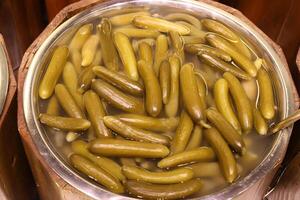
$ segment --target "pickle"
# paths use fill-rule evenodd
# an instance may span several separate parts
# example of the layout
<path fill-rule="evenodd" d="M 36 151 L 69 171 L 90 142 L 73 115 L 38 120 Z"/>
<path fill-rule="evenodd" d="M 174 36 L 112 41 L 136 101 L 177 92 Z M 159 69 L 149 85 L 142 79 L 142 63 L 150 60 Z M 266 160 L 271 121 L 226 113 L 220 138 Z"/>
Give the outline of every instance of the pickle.
<path fill-rule="evenodd" d="M 169 33 L 171 40 L 174 50 L 174 54 L 180 58 L 181 59 L 181 63 L 184 63 L 185 57 L 184 47 L 184 43 L 182 38 L 179 34 L 178 32 L 170 31 Z"/>
<path fill-rule="evenodd" d="M 250 76 L 255 77 L 257 74 L 257 70 L 253 62 L 252 61 L 237 50 L 235 49 L 236 48 L 224 39 L 216 35 L 210 34 L 209 33 L 206 37 L 207 41 L 213 46 L 222 50 L 226 52 L 230 55 L 237 65 L 247 72 Z"/>
<path fill-rule="evenodd" d="M 147 29 L 143 29 L 127 27 L 120 27 L 122 28 L 118 28 L 113 32 L 119 32 L 125 34 L 127 37 L 132 38 L 155 38 L 159 36 L 160 34 L 160 32 L 156 30 Z"/>
<path fill-rule="evenodd" d="M 57 84 L 55 88 L 55 94 L 60 104 L 63 109 L 70 117 L 77 118 L 84 118 L 85 116 L 81 109 L 79 107 L 74 100 L 66 88 L 63 84 Z"/>
<path fill-rule="evenodd" d="M 83 97 L 82 96 L 78 91 L 77 89 L 78 83 L 78 76 L 76 71 L 72 63 L 68 62 L 67 62 L 64 68 L 63 73 L 63 81 L 66 87 L 73 98 L 82 111 L 84 111 Z"/>
<path fill-rule="evenodd" d="M 168 61 L 169 60 L 164 60 L 161 64 L 159 71 L 159 79 L 162 95 L 162 99 L 164 104 L 167 104 L 169 99 L 170 94 L 171 82 L 171 72 L 170 65 Z"/>
<path fill-rule="evenodd" d="M 127 179 L 132 180 L 142 181 L 150 183 L 163 184 L 171 184 L 183 182 L 189 180 L 193 178 L 193 171 L 189 169 L 179 168 L 181 169 L 176 169 L 168 171 L 160 172 L 152 172 L 138 167 L 122 166 L 122 171 L 127 178 Z"/>
<path fill-rule="evenodd" d="M 89 89 L 90 89 L 92 81 L 95 77 L 96 76 L 93 71 L 93 66 L 88 66 L 90 67 L 85 68 L 81 73 L 79 77 L 78 83 L 79 87 L 78 91 L 81 93 L 83 93 Z"/>
<path fill-rule="evenodd" d="M 46 124 L 47 126 L 55 128 L 66 131 L 82 131 L 86 130 L 90 127 L 90 123 L 88 120 L 79 118 L 72 118 L 56 116 L 45 114 L 40 114 L 40 116 L 39 117 L 42 124 Z"/>
<path fill-rule="evenodd" d="M 46 114 L 50 115 L 54 115 L 55 116 L 59 115 L 60 111 L 60 106 L 58 101 L 55 95 L 52 95 L 52 96 L 49 101 L 47 107 Z"/>
<path fill-rule="evenodd" d="M 195 74 L 195 76 L 197 87 L 198 95 L 199 93 L 201 107 L 204 109 L 206 109 L 207 105 L 206 104 L 206 88 L 205 84 L 203 80 L 199 75 Z"/>
<path fill-rule="evenodd" d="M 205 38 L 206 32 L 205 32 L 202 30 L 198 28 L 191 24 L 184 21 L 177 21 L 176 23 L 187 27 L 191 30 L 189 35 L 194 36 L 200 37 L 205 40 Z"/>
<path fill-rule="evenodd" d="M 128 37 L 124 34 L 119 32 L 115 32 L 117 33 L 114 33 L 114 41 L 120 57 L 124 66 L 125 71 L 130 78 L 136 81 L 137 81 L 139 77 L 138 75 L 136 58 L 135 57 L 134 51 Z"/>
<path fill-rule="evenodd" d="M 191 150 L 196 148 L 200 146 L 202 141 L 202 129 L 201 127 L 196 125 L 193 130 L 192 135 L 190 137 L 189 142 L 186 148 L 186 150 Z"/>
<path fill-rule="evenodd" d="M 77 73 L 77 75 L 80 75 L 81 71 L 82 71 L 81 62 L 82 59 L 81 54 L 79 50 L 75 49 L 75 50 L 70 51 L 70 58 L 71 62 L 74 66 L 75 69 Z"/>
<path fill-rule="evenodd" d="M 100 48 L 96 50 L 94 58 L 91 64 L 89 65 L 92 66 L 97 66 L 102 64 L 102 53 Z"/>
<path fill-rule="evenodd" d="M 141 44 L 140 42 L 138 47 L 139 51 L 139 54 L 140 60 L 143 60 L 150 64 L 152 67 L 153 63 L 153 59 L 152 50 L 151 44 L 150 46 L 149 44 L 145 42 L 141 42 Z"/>
<path fill-rule="evenodd" d="M 300 110 L 297 110 L 297 111 L 285 119 L 284 119 L 278 123 L 273 127 L 271 129 L 271 133 L 273 134 L 285 128 L 286 128 L 291 125 L 295 122 L 299 120 L 300 116 Z"/>
<path fill-rule="evenodd" d="M 272 85 L 271 80 L 266 70 L 262 68 L 258 71 L 258 73 L 257 77 L 259 88 L 259 101 L 258 103 L 259 109 L 264 118 L 269 120 L 274 118 L 275 112 L 274 99 Z"/>
<path fill-rule="evenodd" d="M 156 40 L 152 38 L 144 38 L 146 39 L 132 40 L 132 46 L 135 52 L 138 53 L 139 47 L 140 44 L 143 43 L 147 43 L 150 47 L 151 45 L 151 49 L 155 44 Z"/>
<path fill-rule="evenodd" d="M 70 157 L 70 161 L 74 168 L 91 178 L 111 191 L 118 194 L 120 193 L 124 193 L 124 189 L 122 185 L 118 179 L 111 175 L 88 159 L 76 154 L 72 154 Z"/>
<path fill-rule="evenodd" d="M 198 36 L 182 36 L 182 38 L 184 42 L 185 45 L 196 44 L 201 44 L 205 43 L 205 38 Z"/>
<path fill-rule="evenodd" d="M 165 112 L 168 117 L 175 117 L 177 114 L 179 102 L 179 76 L 180 64 L 180 60 L 175 56 L 171 56 L 169 59 L 170 66 L 171 70 L 171 76 L 170 91 L 169 100 L 167 104 L 165 104 Z"/>
<path fill-rule="evenodd" d="M 186 146 L 187 145 L 190 138 L 191 133 L 193 129 L 193 122 L 189 115 L 184 111 L 181 114 L 179 124 L 176 130 L 176 134 L 171 143 L 170 152 L 171 150 L 171 155 L 179 153 L 185 150 Z"/>
<path fill-rule="evenodd" d="M 98 77 L 113 85 L 123 91 L 133 95 L 142 95 L 143 93 L 143 87 L 139 82 L 135 81 L 134 81 L 127 76 L 116 72 L 112 70 L 107 69 L 101 66 L 95 66 L 94 68 L 93 66 L 93 71 L 96 75 Z"/>
<path fill-rule="evenodd" d="M 51 59 L 44 76 L 39 86 L 39 95 L 41 99 L 47 99 L 52 95 L 55 88 L 55 86 L 62 72 L 68 57 L 69 51 L 67 47 L 63 46 L 58 46 L 54 51 Z"/>
<path fill-rule="evenodd" d="M 257 133 L 261 135 L 266 135 L 268 130 L 268 125 L 267 123 L 258 109 L 254 106 L 253 107 L 253 113 L 254 123 L 254 127 Z"/>
<path fill-rule="evenodd" d="M 179 121 L 180 120 L 176 117 L 166 118 L 155 118 L 147 116 L 142 115 L 130 114 L 121 114 L 115 116 L 125 123 L 138 128 L 147 130 L 151 131 L 162 132 L 170 132 L 175 130 L 178 125 Z"/>
<path fill-rule="evenodd" d="M 191 169 L 194 173 L 194 177 L 204 178 L 209 177 L 207 178 L 214 177 L 222 176 L 222 174 L 218 163 L 216 162 L 200 162 L 198 163 L 197 163 L 185 166 L 184 168 Z"/>
<path fill-rule="evenodd" d="M 133 19 L 137 16 L 150 15 L 150 13 L 145 11 L 140 11 L 142 12 L 136 12 L 123 14 L 114 16 L 110 18 L 109 19 L 112 25 L 117 26 L 121 26 L 131 24 Z"/>
<path fill-rule="evenodd" d="M 119 90 L 105 82 L 99 79 L 97 80 L 93 80 L 92 83 L 92 88 L 100 97 L 104 99 L 115 107 L 124 111 L 137 114 L 143 114 L 145 113 L 144 104 L 142 100 L 129 95 L 123 93 Z"/>
<path fill-rule="evenodd" d="M 165 35 L 161 34 L 161 35 L 157 37 L 156 42 L 155 55 L 154 60 L 154 64 L 153 68 L 155 72 L 155 73 L 158 77 L 159 70 L 159 66 L 160 67 L 162 61 L 166 59 L 168 55 L 168 44 L 167 37 Z"/>
<path fill-rule="evenodd" d="M 246 151 L 245 145 L 242 137 L 233 127 L 229 122 L 227 122 L 225 118 L 216 110 L 212 108 L 210 108 L 206 110 L 206 114 L 208 119 L 218 130 L 229 145 L 231 147 L 237 152 L 241 155 L 244 155 Z"/>
<path fill-rule="evenodd" d="M 100 155 L 112 157 L 131 157 L 152 158 L 161 158 L 166 156 L 169 154 L 169 150 L 166 146 L 159 144 L 150 143 L 133 141 L 124 140 L 112 139 L 100 138 L 102 139 L 96 139 L 90 143 L 90 145 L 89 150 L 93 153 Z"/>
<path fill-rule="evenodd" d="M 204 130 L 204 137 L 212 147 L 214 150 L 216 154 L 219 161 L 220 167 L 227 182 L 231 183 L 237 179 L 238 175 L 237 168 L 237 164 L 233 155 L 230 149 L 225 141 L 218 131 L 214 128 L 212 128 Z"/>
<path fill-rule="evenodd" d="M 197 28 L 197 29 L 201 29 L 202 27 L 201 22 L 195 17 L 189 14 L 185 13 L 173 13 L 169 14 L 163 17 L 167 20 L 174 21 L 185 21 L 191 24 Z"/>
<path fill-rule="evenodd" d="M 138 141 L 145 142 L 155 143 L 167 145 L 169 144 L 169 139 L 167 136 L 161 135 L 148 131 L 131 126 L 124 123 L 116 117 L 112 116 L 107 116 L 103 118 L 103 119 L 106 126 L 118 134 L 125 138 Z"/>
<path fill-rule="evenodd" d="M 171 184 L 167 185 L 153 184 L 136 181 L 126 181 L 125 185 L 129 193 L 135 196 L 140 198 L 151 199 L 155 200 L 158 199 L 162 199 L 166 200 L 173 199 L 181 199 L 189 196 L 192 195 L 197 192 L 201 189 L 203 185 L 201 181 L 198 179 L 193 179 L 183 183 Z"/>
<path fill-rule="evenodd" d="M 209 19 L 203 19 L 201 21 L 204 27 L 210 31 L 214 32 L 223 36 L 230 41 L 235 48 L 249 59 L 251 59 L 251 53 L 247 46 L 244 44 L 240 37 L 229 28 L 223 24 L 217 21 Z"/>
<path fill-rule="evenodd" d="M 133 24 L 138 27 L 142 28 L 158 30 L 158 31 L 166 33 L 171 31 L 175 31 L 179 33 L 181 35 L 186 35 L 190 33 L 190 29 L 187 27 L 183 25 L 172 22 L 162 19 L 149 16 L 136 16 L 133 20 Z"/>
<path fill-rule="evenodd" d="M 245 72 L 239 68 L 229 63 L 228 63 L 213 55 L 208 53 L 199 53 L 198 55 L 199 57 L 202 61 L 210 66 L 220 70 L 224 72 L 229 72 L 241 79 L 248 80 L 252 79 L 252 77 L 250 76 Z"/>
<path fill-rule="evenodd" d="M 219 111 L 223 116 L 232 126 L 236 130 L 240 133 L 241 133 L 241 126 L 239 122 L 237 117 L 236 117 L 234 109 L 232 107 L 230 99 L 228 82 L 225 79 L 221 78 L 215 83 L 213 92 L 214 94 L 215 102 L 216 106 Z"/>
<path fill-rule="evenodd" d="M 120 165 L 114 161 L 108 158 L 98 156 L 94 155 L 88 151 L 88 143 L 85 142 L 81 140 L 77 140 L 77 141 L 72 142 L 71 146 L 74 153 L 79 155 L 88 159 L 111 175 L 122 181 L 125 180 L 125 176 L 122 173 L 122 169 Z"/>
<path fill-rule="evenodd" d="M 81 64 L 83 67 L 88 66 L 92 63 L 95 56 L 96 51 L 99 44 L 99 36 L 97 35 L 91 35 L 84 44 L 81 50 L 82 58 Z"/>
<path fill-rule="evenodd" d="M 211 161 L 215 160 L 215 154 L 213 150 L 209 147 L 199 147 L 194 149 L 181 152 L 174 155 L 169 156 L 159 161 L 157 165 L 158 165 L 159 168 L 165 168 L 174 167 L 179 165 L 188 164 L 193 162 L 206 161 Z"/>
<path fill-rule="evenodd" d="M 155 117 L 159 115 L 161 111 L 162 107 L 162 97 L 161 90 L 158 79 L 157 78 L 154 71 L 153 70 L 151 65 L 143 60 L 138 61 L 138 70 L 141 77 L 143 81 L 145 88 L 146 97 L 145 98 L 146 109 L 147 113 L 153 117 Z"/>
<path fill-rule="evenodd" d="M 103 118 L 106 114 L 104 110 L 103 105 L 100 99 L 96 93 L 90 90 L 91 91 L 88 91 L 83 95 L 85 107 L 94 130 L 96 137 L 112 137 L 112 133 L 111 132 L 105 125 L 103 121 Z"/>
<path fill-rule="evenodd" d="M 190 53 L 195 54 L 200 54 L 204 53 L 213 55 L 227 62 L 230 62 L 231 60 L 231 56 L 225 52 L 219 49 L 203 44 L 188 44 L 186 45 L 185 46 L 185 50 Z"/>
<path fill-rule="evenodd" d="M 117 70 L 119 69 L 119 59 L 116 48 L 115 47 L 113 42 L 112 33 L 112 29 L 110 21 L 106 18 L 103 18 L 101 22 L 98 26 L 99 37 L 101 46 L 101 50 L 103 58 L 104 65 L 109 69 L 118 71 Z"/>
<path fill-rule="evenodd" d="M 92 34 L 93 26 L 92 24 L 86 24 L 81 27 L 80 27 L 73 37 L 69 45 L 69 47 L 70 51 L 77 50 L 77 51 L 81 50 L 82 47 L 91 34 Z M 73 64 L 75 65 L 74 62 Z"/>
<path fill-rule="evenodd" d="M 245 91 L 241 85 L 240 81 L 233 75 L 231 73 L 227 72 L 222 76 L 226 79 L 229 86 L 229 89 L 234 101 L 237 111 L 237 115 L 243 131 L 248 132 L 252 130 L 253 124 L 253 117 L 251 103 L 247 96 Z"/>
<path fill-rule="evenodd" d="M 198 91 L 196 80 L 195 78 L 193 69 L 194 67 L 192 63 L 188 63 L 188 64 L 183 65 L 180 71 L 180 82 L 181 90 L 184 106 L 187 111 L 188 112 L 195 123 L 200 124 L 201 121 L 203 121 L 203 109 L 200 102 L 201 100 Z"/>

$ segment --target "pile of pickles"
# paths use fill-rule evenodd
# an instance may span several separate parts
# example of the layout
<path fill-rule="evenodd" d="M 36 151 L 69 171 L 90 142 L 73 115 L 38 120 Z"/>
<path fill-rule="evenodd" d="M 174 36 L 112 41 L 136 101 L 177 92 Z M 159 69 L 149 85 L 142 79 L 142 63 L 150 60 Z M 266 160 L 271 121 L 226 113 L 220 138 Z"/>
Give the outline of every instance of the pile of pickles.
<path fill-rule="evenodd" d="M 64 132 L 67 145 L 71 146 L 72 152 L 69 156 L 70 162 L 75 169 L 112 192 L 147 199 L 180 199 L 197 194 L 206 185 L 201 181 L 202 177 L 220 176 L 228 183 L 232 183 L 240 177 L 240 171 L 236 160 L 248 154 L 244 139 L 245 135 L 252 134 L 266 135 L 270 125 L 276 114 L 276 110 L 271 81 L 267 71 L 266 64 L 235 31 L 221 22 L 210 19 L 199 19 L 187 13 L 173 13 L 162 16 L 146 10 L 101 18 L 97 25 L 87 24 L 81 26 L 67 44 L 55 47 L 50 61 L 39 86 L 39 98 L 47 103 L 47 109 L 40 114 L 40 122 L 50 128 Z"/>

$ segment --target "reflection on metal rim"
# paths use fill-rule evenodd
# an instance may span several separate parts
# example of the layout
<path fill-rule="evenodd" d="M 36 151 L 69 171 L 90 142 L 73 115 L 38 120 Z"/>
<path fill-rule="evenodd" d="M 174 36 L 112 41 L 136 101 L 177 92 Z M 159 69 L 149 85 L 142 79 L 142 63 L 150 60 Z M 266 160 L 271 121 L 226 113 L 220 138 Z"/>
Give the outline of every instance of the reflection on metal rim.
<path fill-rule="evenodd" d="M 4 48 L 5 48 L 0 42 L 0 116 L 1 116 L 5 102 L 7 94 L 9 82 L 9 75 L 8 66 L 8 62 Z"/>
<path fill-rule="evenodd" d="M 114 0 L 108 2 L 99 4 L 80 13 L 69 19 L 57 28 L 44 42 L 36 53 L 30 65 L 29 70 L 24 85 L 24 110 L 26 122 L 34 143 L 48 165 L 63 179 L 77 189 L 90 196 L 97 199 L 131 199 L 133 198 L 117 195 L 105 190 L 80 176 L 74 171 L 70 167 L 67 163 L 62 160 L 45 136 L 44 130 L 38 120 L 37 95 L 36 90 L 43 66 L 41 65 L 53 43 L 58 40 L 59 36 L 68 29 L 77 25 L 85 22 L 89 19 L 98 17 L 104 12 L 113 9 L 119 9 L 125 7 L 147 6 L 156 8 L 159 6 L 166 6 L 203 14 L 209 17 L 221 20 L 235 28 L 251 41 L 256 44 L 257 48 L 260 49 L 269 60 L 274 68 L 274 72 L 277 80 L 278 96 L 280 103 L 280 117 L 283 118 L 294 112 L 295 108 L 290 80 L 288 74 L 279 57 L 271 46 L 264 40 L 262 36 L 245 23 L 236 17 L 222 10 L 201 2 L 182 0 L 154 0 L 150 1 L 146 0 L 132 0 L 128 1 L 122 0 Z M 277 136 L 270 151 L 260 164 L 245 177 L 220 191 L 196 199 L 229 199 L 242 193 L 263 177 L 275 167 L 279 163 L 284 156 L 292 129 L 291 127 L 280 132 Z"/>

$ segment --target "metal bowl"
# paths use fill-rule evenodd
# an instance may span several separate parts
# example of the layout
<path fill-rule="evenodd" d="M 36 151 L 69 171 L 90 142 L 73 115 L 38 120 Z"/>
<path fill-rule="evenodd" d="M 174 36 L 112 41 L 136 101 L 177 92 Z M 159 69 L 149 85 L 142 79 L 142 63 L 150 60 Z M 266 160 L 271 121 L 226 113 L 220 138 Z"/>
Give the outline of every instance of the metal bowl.
<path fill-rule="evenodd" d="M 232 27 L 249 41 L 250 45 L 257 51 L 260 56 L 264 58 L 270 67 L 269 71 L 274 84 L 274 89 L 276 93 L 276 100 L 278 107 L 278 119 L 283 119 L 295 111 L 295 104 L 293 100 L 292 85 L 291 81 L 282 61 L 271 46 L 263 37 L 247 24 L 236 17 L 222 10 L 207 4 L 201 2 L 182 0 L 140 0 L 118 1 L 114 0 L 91 7 L 72 17 L 59 26 L 43 43 L 36 53 L 30 65 L 24 85 L 23 97 L 24 110 L 26 122 L 32 138 L 35 145 L 45 161 L 60 177 L 74 187 L 93 198 L 100 199 L 131 199 L 133 198 L 118 195 L 110 192 L 102 188 L 98 185 L 82 176 L 73 169 L 65 158 L 55 148 L 47 136 L 46 130 L 39 121 L 38 117 L 39 111 L 39 101 L 37 89 L 42 75 L 45 70 L 45 63 L 49 61 L 49 57 L 54 46 L 65 41 L 66 35 L 70 35 L 82 24 L 92 21 L 100 16 L 112 11 L 127 8 L 141 7 L 145 6 L 158 11 L 159 10 L 163 11 L 164 8 L 179 10 L 192 13 L 197 16 L 213 18 L 222 21 Z M 277 164 L 281 162 L 286 150 L 292 129 L 292 126 L 272 137 L 272 143 L 265 156 L 256 168 L 252 170 L 249 174 L 241 178 L 234 183 L 221 190 L 211 194 L 197 198 L 198 199 L 225 199 L 232 198 L 239 195 L 249 188 L 274 168 Z M 61 36 L 64 36 L 63 40 Z"/>
<path fill-rule="evenodd" d="M 4 47 L 1 42 L 0 45 L 0 117 L 1 117 L 3 109 L 6 99 L 9 83 L 9 77 L 8 62 L 5 51 Z M 0 36 L 1 38 L 1 34 Z"/>

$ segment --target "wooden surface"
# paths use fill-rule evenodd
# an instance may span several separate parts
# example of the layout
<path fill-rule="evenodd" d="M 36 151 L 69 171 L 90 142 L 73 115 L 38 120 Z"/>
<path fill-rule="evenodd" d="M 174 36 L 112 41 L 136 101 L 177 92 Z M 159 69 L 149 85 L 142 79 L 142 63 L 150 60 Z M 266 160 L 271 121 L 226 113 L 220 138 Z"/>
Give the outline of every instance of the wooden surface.
<path fill-rule="evenodd" d="M 286 170 L 286 171 L 284 175 L 277 186 L 276 186 L 274 191 L 268 196 L 268 200 L 299 200 L 300 198 L 300 153 L 298 153 L 291 162 Z"/>
<path fill-rule="evenodd" d="M 31 171 L 28 164 L 18 132 L 16 124 L 17 109 L 17 105 L 16 92 L 17 86 L 12 69 L 12 68 L 7 51 L 6 50 L 6 55 L 8 59 L 9 71 L 9 87 L 6 100 L 3 111 L 0 118 L 0 186 L 0 200 L 17 200 L 22 199 L 27 200 L 36 199 L 37 197 L 34 183 L 32 177 Z M 0 33 L 0 45 L 5 46 L 4 41 Z"/>
<path fill-rule="evenodd" d="M 47 23 L 47 17 L 43 17 L 43 5 L 40 0 L 0 0 L 0 32 L 3 36 L 6 42 L 8 47 L 8 51 L 11 56 L 12 60 L 12 66 L 14 70 L 18 68 L 20 64 L 23 55 L 26 50 L 31 43 L 39 34 L 43 29 Z"/>
<path fill-rule="evenodd" d="M 57 176 L 49 167 L 42 158 L 35 148 L 28 132 L 24 118 L 23 107 L 22 101 L 18 100 L 18 124 L 20 133 L 25 144 L 26 152 L 30 159 L 31 166 L 34 170 L 34 176 L 39 186 L 38 188 L 41 196 L 47 198 L 50 196 L 45 195 L 45 191 L 48 195 L 49 189 L 56 199 L 62 197 L 65 199 L 88 198 L 73 188 Z M 33 43 L 26 52 L 23 58 L 19 74 L 19 78 L 18 93 L 19 99 L 23 99 L 23 83 L 30 63 L 34 54 L 41 44 L 56 27 L 67 18 L 81 9 L 100 1 L 94 0 L 85 0 L 67 7 L 56 16 L 51 23 Z M 265 191 L 265 186 L 269 184 L 272 174 L 269 174 L 266 179 L 263 179 L 251 187 L 250 193 L 245 193 L 237 199 L 259 199 L 260 199 Z M 223 5 L 207 0 L 202 0 L 221 8 L 235 15 L 252 26 L 255 26 L 249 21 L 238 11 Z M 274 48 L 280 56 L 283 61 L 285 67 L 288 69 L 284 56 L 280 47 L 273 42 L 264 34 L 261 31 L 254 27 Z M 55 184 L 49 187 L 49 182 L 54 182 Z M 299 99 L 295 90 L 295 99 Z M 252 194 L 255 190 L 255 196 Z"/>

